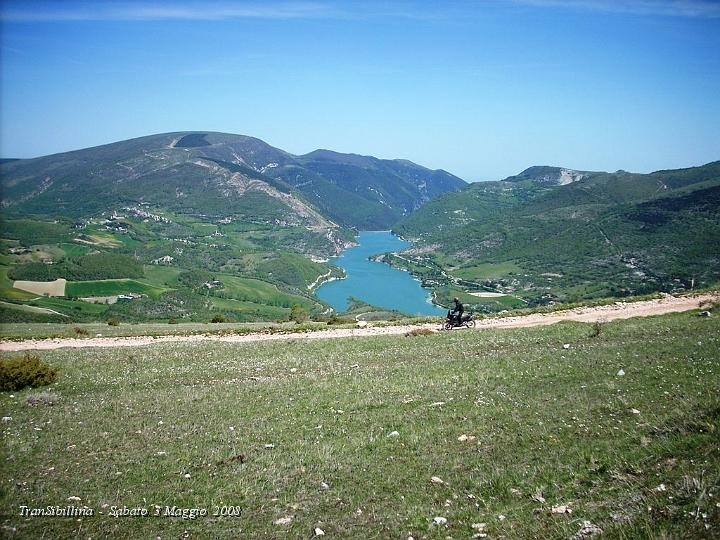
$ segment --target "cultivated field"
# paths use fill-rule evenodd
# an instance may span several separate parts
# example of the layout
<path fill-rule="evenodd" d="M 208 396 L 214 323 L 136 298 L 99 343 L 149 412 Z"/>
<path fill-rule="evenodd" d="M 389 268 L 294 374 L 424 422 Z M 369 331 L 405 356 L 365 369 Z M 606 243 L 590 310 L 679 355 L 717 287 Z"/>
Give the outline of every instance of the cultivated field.
<path fill-rule="evenodd" d="M 591 325 L 574 321 L 541 327 L 461 331 L 411 337 L 400 336 L 237 343 L 167 343 L 129 349 L 62 349 L 38 353 L 61 371 L 58 382 L 46 390 L 54 404 L 29 406 L 25 399 L 39 390 L 1 394 L 3 446 L 2 526 L 20 538 L 178 538 L 186 531 L 190 538 L 311 538 L 320 528 L 328 538 L 469 538 L 479 533 L 491 538 L 571 538 L 587 520 L 604 531 L 606 538 L 704 538 L 720 536 L 720 412 L 720 324 L 718 315 L 703 318 L 693 312 Z M 20 516 L 20 507 L 90 506 L 95 516 L 67 519 Z M 113 507 L 147 508 L 147 517 L 110 517 Z M 173 509 L 205 509 L 212 515 L 186 519 L 165 515 Z M 240 506 L 241 516 L 212 516 L 214 510 Z"/>
<path fill-rule="evenodd" d="M 65 294 L 66 280 L 61 278 L 50 282 L 18 280 L 13 283 L 14 288 L 39 295 L 56 296 L 64 296 Z"/>

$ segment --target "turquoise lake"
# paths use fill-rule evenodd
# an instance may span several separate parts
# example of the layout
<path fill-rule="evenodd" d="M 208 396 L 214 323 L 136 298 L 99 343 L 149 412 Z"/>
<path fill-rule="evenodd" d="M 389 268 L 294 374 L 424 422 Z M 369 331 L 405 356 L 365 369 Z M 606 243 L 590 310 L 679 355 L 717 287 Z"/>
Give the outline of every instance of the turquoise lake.
<path fill-rule="evenodd" d="M 402 240 L 387 231 L 364 231 L 359 233 L 358 246 L 345 250 L 340 256 L 330 259 L 331 263 L 344 269 L 348 278 L 325 283 L 317 289 L 315 295 L 341 312 L 348 308 L 348 300 L 351 296 L 375 306 L 396 310 L 413 315 L 443 315 L 447 311 L 429 302 L 431 292 L 423 287 L 407 272 L 396 269 L 387 264 L 368 260 L 370 256 L 388 252 L 396 252 L 409 247 L 410 243 Z"/>

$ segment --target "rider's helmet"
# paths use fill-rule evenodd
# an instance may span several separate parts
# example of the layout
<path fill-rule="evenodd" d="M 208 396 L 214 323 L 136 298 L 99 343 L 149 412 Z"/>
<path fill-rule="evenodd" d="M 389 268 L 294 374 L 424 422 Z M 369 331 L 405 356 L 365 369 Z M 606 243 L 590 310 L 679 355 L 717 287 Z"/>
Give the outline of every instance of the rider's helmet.
<path fill-rule="evenodd" d="M 459 300 L 456 296 L 454 299 L 453 297 L 453 302 L 459 302 Z"/>

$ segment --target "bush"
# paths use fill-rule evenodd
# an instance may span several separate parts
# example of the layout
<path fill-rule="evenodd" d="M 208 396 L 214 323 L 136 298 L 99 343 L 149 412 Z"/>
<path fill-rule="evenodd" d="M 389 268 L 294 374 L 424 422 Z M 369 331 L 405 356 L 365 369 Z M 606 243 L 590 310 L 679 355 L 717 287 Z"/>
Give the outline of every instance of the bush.
<path fill-rule="evenodd" d="M 345 318 L 337 317 L 334 313 L 327 321 L 327 325 L 332 325 L 351 324 L 355 323 L 355 320 L 347 318 Z"/>
<path fill-rule="evenodd" d="M 107 321 L 107 324 L 111 326 L 118 326 L 120 325 L 120 321 L 118 319 L 112 318 Z"/>
<path fill-rule="evenodd" d="M 602 331 L 603 327 L 603 323 L 599 321 L 597 321 L 592 324 L 592 328 L 590 333 L 590 337 L 592 338 L 599 337 Z"/>
<path fill-rule="evenodd" d="M 76 334 L 80 336 L 85 336 L 89 334 L 89 333 L 86 329 L 77 326 L 73 328 L 73 329 Z"/>
<path fill-rule="evenodd" d="M 26 399 L 27 404 L 34 407 L 39 405 L 52 406 L 59 400 L 59 397 L 55 394 L 51 392 L 40 392 L 42 393 L 28 395 Z"/>
<path fill-rule="evenodd" d="M 168 322 L 168 324 L 178 324 L 177 318 L 173 317 L 171 317 Z"/>
<path fill-rule="evenodd" d="M 222 315 L 215 315 L 211 320 L 212 323 L 224 323 L 226 320 L 224 316 Z"/>
<path fill-rule="evenodd" d="M 308 314 L 306 310 L 302 306 L 298 304 L 294 304 L 291 308 L 289 319 L 297 323 L 301 323 L 308 319 Z"/>
<path fill-rule="evenodd" d="M 55 381 L 57 374 L 57 369 L 42 361 L 38 356 L 27 354 L 21 357 L 0 360 L 0 391 L 15 391 L 23 389 L 27 386 L 34 387 L 45 386 L 50 384 Z"/>
<path fill-rule="evenodd" d="M 418 328 L 410 331 L 405 334 L 406 337 L 413 337 L 420 336 L 431 335 L 435 333 L 433 330 L 426 328 Z"/>

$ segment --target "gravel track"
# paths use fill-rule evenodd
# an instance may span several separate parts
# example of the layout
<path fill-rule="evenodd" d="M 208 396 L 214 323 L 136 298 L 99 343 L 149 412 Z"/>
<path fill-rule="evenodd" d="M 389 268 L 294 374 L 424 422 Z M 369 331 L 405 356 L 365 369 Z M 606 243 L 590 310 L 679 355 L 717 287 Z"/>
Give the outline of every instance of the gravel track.
<path fill-rule="evenodd" d="M 362 328 L 321 330 L 302 333 L 252 333 L 233 335 L 185 335 L 125 337 L 67 338 L 17 341 L 0 341 L 0 351 L 50 350 L 67 347 L 72 348 L 105 347 L 133 347 L 172 342 L 215 342 L 238 343 L 276 340 L 325 339 L 393 335 L 400 335 L 414 329 L 423 328 L 438 330 L 437 322 L 417 325 L 404 325 L 379 327 L 370 325 Z M 701 303 L 709 301 L 720 302 L 720 296 L 716 293 L 677 297 L 667 296 L 660 299 L 625 303 L 621 302 L 603 306 L 580 308 L 545 314 L 536 314 L 479 319 L 474 330 L 453 330 L 456 331 L 479 331 L 486 328 L 516 328 L 548 325 L 563 321 L 575 321 L 589 323 L 658 315 L 698 309 Z"/>

